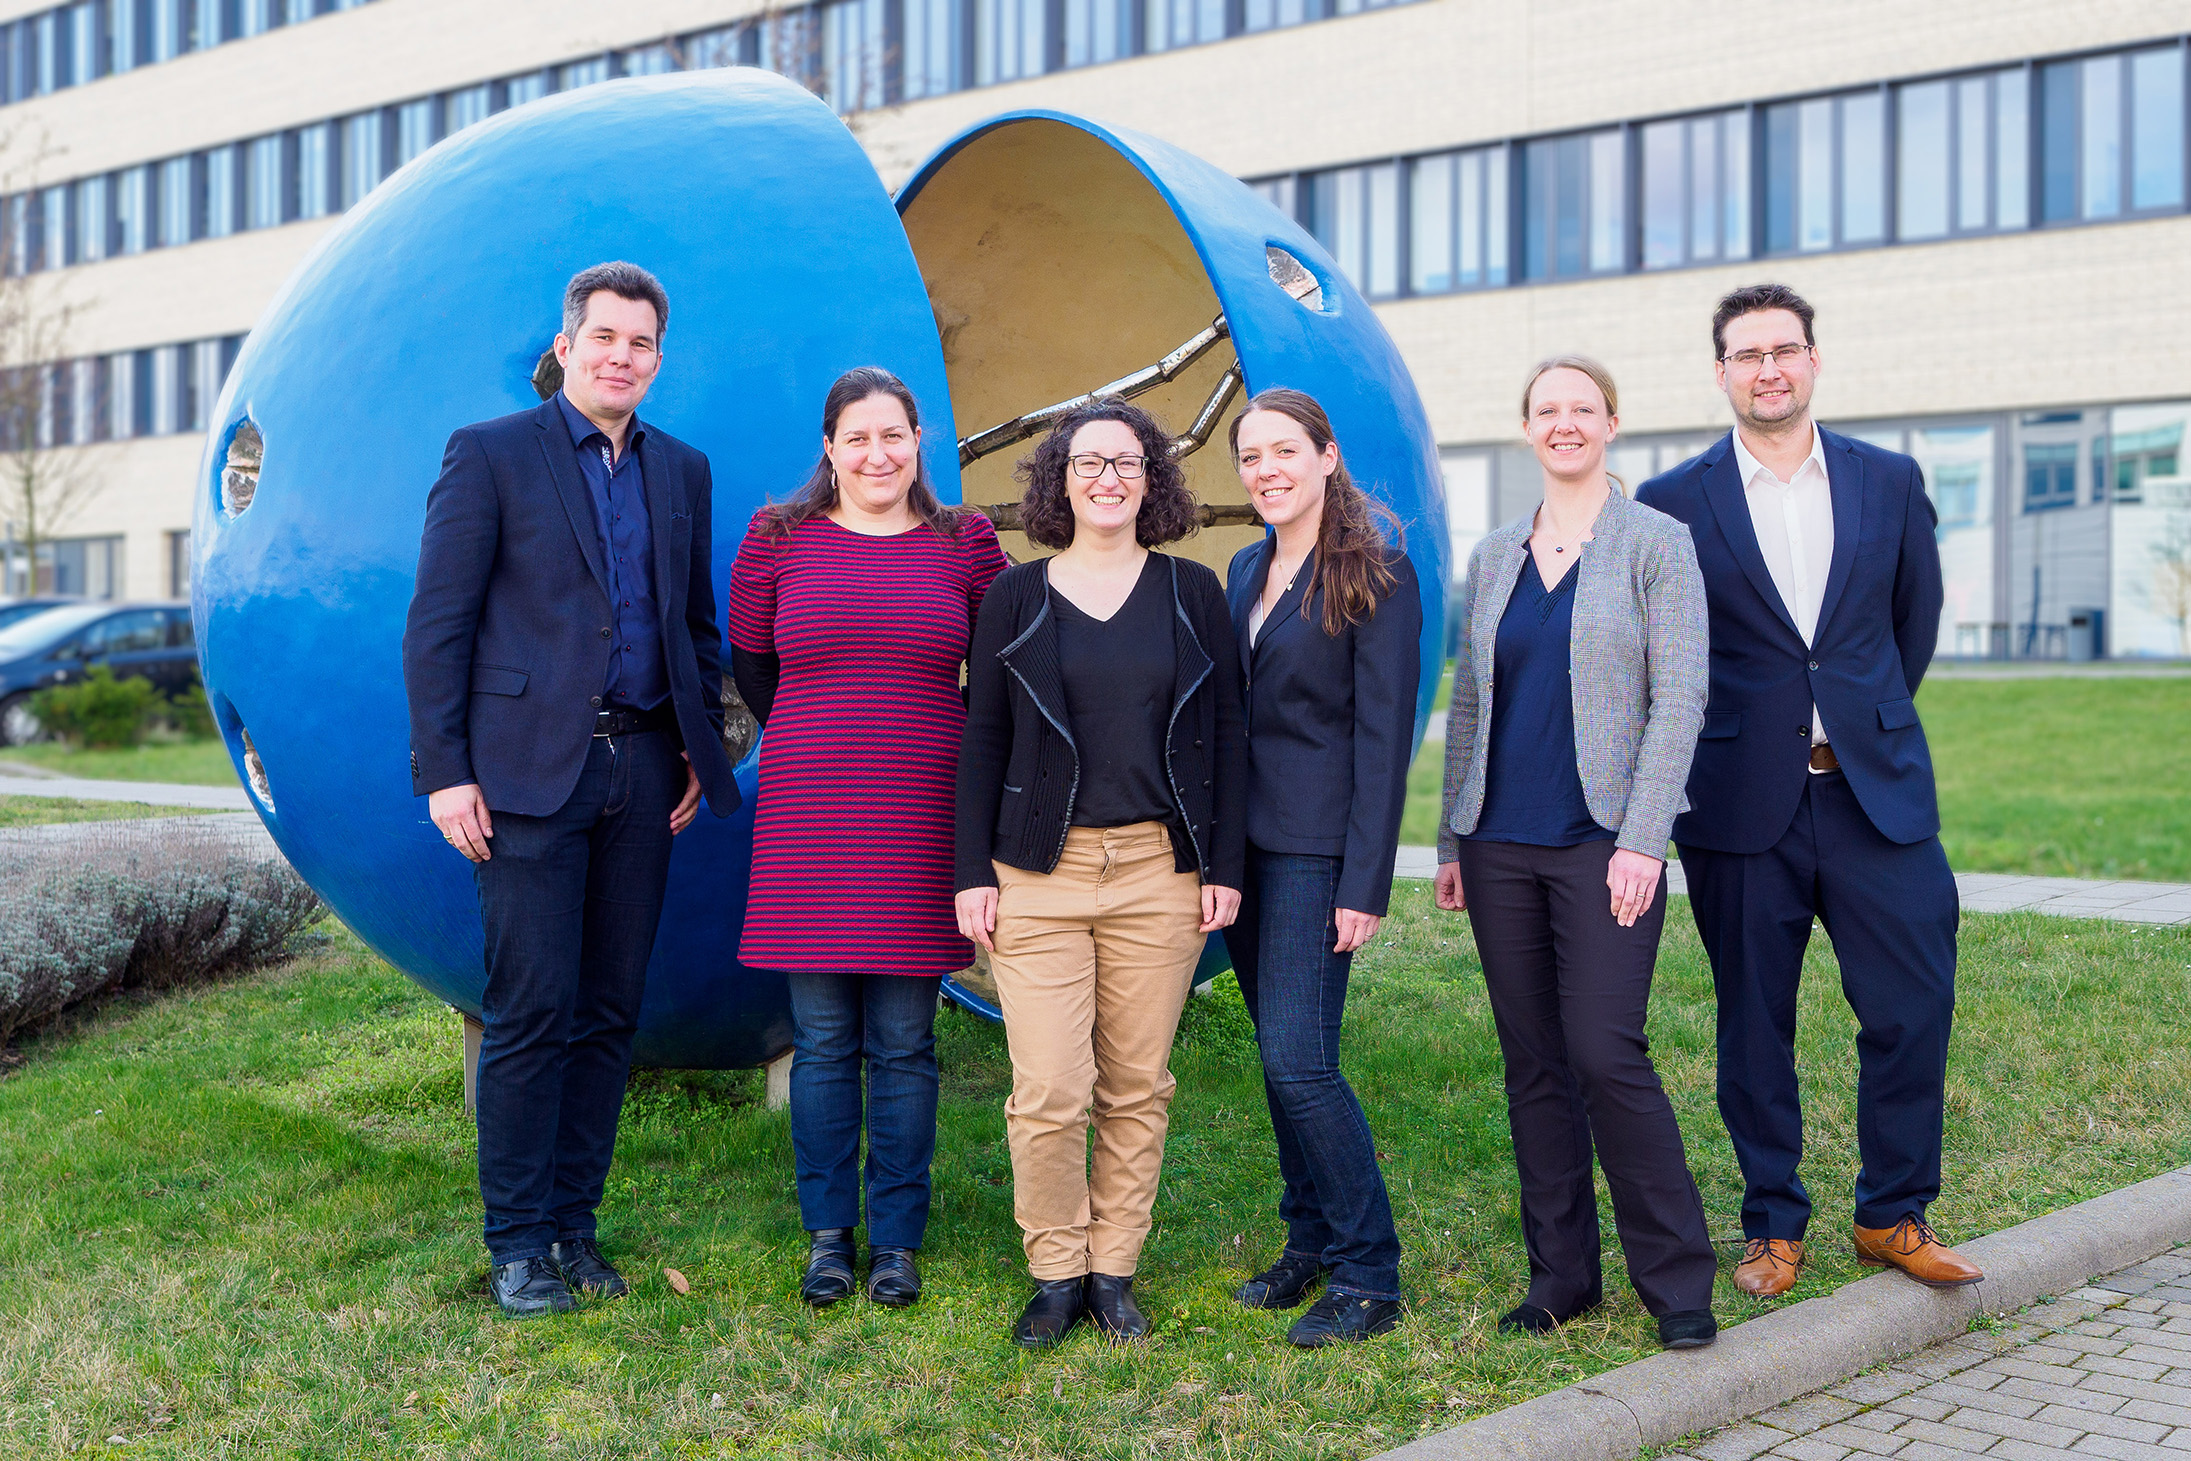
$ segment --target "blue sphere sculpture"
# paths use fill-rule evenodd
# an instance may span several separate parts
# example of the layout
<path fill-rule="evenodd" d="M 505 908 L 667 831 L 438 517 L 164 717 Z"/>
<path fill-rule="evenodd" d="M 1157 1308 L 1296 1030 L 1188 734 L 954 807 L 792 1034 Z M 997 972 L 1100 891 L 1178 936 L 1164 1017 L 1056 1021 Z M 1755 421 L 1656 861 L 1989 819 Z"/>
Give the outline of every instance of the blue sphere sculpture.
<path fill-rule="evenodd" d="M 876 362 L 896 371 L 921 399 L 931 478 L 946 501 L 961 496 L 956 436 L 1042 405 L 1052 379 L 1078 381 L 1053 400 L 1102 384 L 1117 352 L 1207 326 L 1181 299 L 1224 312 L 1248 387 L 1295 384 L 1326 402 L 1358 478 L 1405 518 L 1426 604 L 1423 710 L 1437 682 L 1446 545 L 1436 459 L 1421 405 L 1395 349 L 1366 305 L 1306 234 L 1229 176 L 1159 142 L 1049 113 L 1014 114 L 977 127 L 941 150 L 892 204 L 866 155 L 827 105 L 787 80 L 745 68 L 611 82 L 524 106 L 456 135 L 401 170 L 339 224 L 287 282 L 245 344 L 215 412 L 195 491 L 193 593 L 201 665 L 217 725 L 262 818 L 286 857 L 360 938 L 435 996 L 476 1015 L 484 983 L 481 928 L 469 865 L 450 852 L 410 788 L 400 649 L 427 495 L 453 428 L 535 405 L 534 366 L 555 335 L 562 285 L 585 264 L 629 257 L 660 275 L 672 301 L 661 374 L 641 413 L 712 459 L 717 610 L 748 515 L 801 481 L 816 456 L 821 395 L 843 369 Z M 705 813 L 678 839 L 633 1056 L 643 1066 L 725 1068 L 760 1065 L 789 1047 L 790 1021 L 782 976 L 738 963 L 757 767 L 750 754 L 737 770 L 746 808 L 724 820 Z M 1126 194 L 1163 242 L 1172 281 L 1129 327 L 1055 330 L 1041 369 L 1027 368 L 1043 328 L 1009 278 L 983 274 L 973 239 L 1074 195 L 1078 179 L 1043 162 L 1103 160 L 1108 203 Z M 1245 504 L 1220 444 L 1197 458 L 1196 490 Z M 1009 457 L 972 463 L 966 500 L 1006 501 Z M 1308 305 L 1274 284 L 1277 249 L 1314 275 L 1319 301 Z M 1115 266 L 1093 289 L 1141 295 Z M 1216 939 L 1201 977 L 1223 966 Z"/>

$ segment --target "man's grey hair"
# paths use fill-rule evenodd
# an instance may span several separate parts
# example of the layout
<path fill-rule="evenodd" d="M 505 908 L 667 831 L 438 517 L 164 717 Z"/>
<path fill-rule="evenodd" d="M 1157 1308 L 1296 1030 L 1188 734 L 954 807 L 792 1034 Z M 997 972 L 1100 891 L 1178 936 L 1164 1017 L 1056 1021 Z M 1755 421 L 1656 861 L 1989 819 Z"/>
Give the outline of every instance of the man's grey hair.
<path fill-rule="evenodd" d="M 591 266 L 574 275 L 567 285 L 564 297 L 562 332 L 569 339 L 576 340 L 584 324 L 590 299 L 597 292 L 607 291 L 627 300 L 651 304 L 657 317 L 657 344 L 666 330 L 669 306 L 665 290 L 657 278 L 643 267 L 624 261 L 611 261 Z"/>

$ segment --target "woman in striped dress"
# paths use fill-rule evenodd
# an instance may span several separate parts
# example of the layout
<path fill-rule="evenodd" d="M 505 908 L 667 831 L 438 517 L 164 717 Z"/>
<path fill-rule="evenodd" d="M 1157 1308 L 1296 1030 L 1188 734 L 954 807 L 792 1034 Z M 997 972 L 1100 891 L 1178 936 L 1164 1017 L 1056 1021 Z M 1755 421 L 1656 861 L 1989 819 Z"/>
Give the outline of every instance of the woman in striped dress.
<path fill-rule="evenodd" d="M 746 965 L 786 973 L 794 1022 L 791 1115 L 800 1212 L 811 1243 L 800 1296 L 820 1308 L 855 1290 L 854 1232 L 861 1215 L 862 1066 L 866 1073 L 868 1297 L 879 1304 L 909 1306 L 921 1293 L 915 1260 L 928 1218 L 938 1092 L 933 1026 L 941 977 L 973 962 L 953 912 L 954 771 L 964 718 L 959 676 L 982 595 L 1007 563 L 986 517 L 940 504 L 922 471 L 918 409 L 911 392 L 890 372 L 866 366 L 841 376 L 824 401 L 822 459 L 798 493 L 755 514 L 732 569 L 727 621 L 737 688 L 767 729 L 761 748 L 751 878 L 739 957 Z"/>

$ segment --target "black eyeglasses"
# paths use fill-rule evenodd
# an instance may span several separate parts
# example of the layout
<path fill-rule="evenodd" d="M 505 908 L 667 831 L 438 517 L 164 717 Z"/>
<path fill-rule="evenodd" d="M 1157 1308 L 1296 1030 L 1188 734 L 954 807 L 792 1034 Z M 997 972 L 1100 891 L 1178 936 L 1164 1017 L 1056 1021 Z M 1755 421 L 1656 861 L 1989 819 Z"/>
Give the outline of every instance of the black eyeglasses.
<path fill-rule="evenodd" d="M 1755 372 L 1762 369 L 1764 363 L 1769 357 L 1779 368 L 1786 369 L 1805 357 L 1812 347 L 1801 344 L 1786 344 L 1769 351 L 1750 349 L 1734 352 L 1721 358 L 1723 363 L 1745 372 Z"/>
<path fill-rule="evenodd" d="M 1138 454 L 1125 454 L 1115 457 L 1108 457 L 1093 453 L 1083 453 L 1072 456 L 1069 460 L 1075 475 L 1085 479 L 1099 479 L 1107 466 L 1113 468 L 1121 481 L 1138 480 L 1144 476 L 1146 458 Z"/>

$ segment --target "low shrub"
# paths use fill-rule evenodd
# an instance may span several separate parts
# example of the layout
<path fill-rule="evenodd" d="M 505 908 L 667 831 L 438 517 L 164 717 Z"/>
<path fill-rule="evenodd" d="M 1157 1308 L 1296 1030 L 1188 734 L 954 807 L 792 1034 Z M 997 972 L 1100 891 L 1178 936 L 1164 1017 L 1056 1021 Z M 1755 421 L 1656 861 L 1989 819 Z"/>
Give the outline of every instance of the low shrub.
<path fill-rule="evenodd" d="M 152 683 L 139 677 L 116 678 L 109 666 L 93 666 L 76 682 L 46 687 L 32 696 L 32 712 L 49 732 L 63 739 L 89 747 L 124 747 L 138 745 L 160 697 Z"/>
<path fill-rule="evenodd" d="M 66 837 L 21 835 L 0 846 L 0 1043 L 86 999 L 121 988 L 166 988 L 200 982 L 279 960 L 323 910 L 319 899 L 294 871 L 262 845 L 179 822 L 105 823 Z"/>
<path fill-rule="evenodd" d="M 182 692 L 169 696 L 152 711 L 152 720 L 178 736 L 190 740 L 210 740 L 216 733 L 214 718 L 202 684 L 193 684 Z"/>

